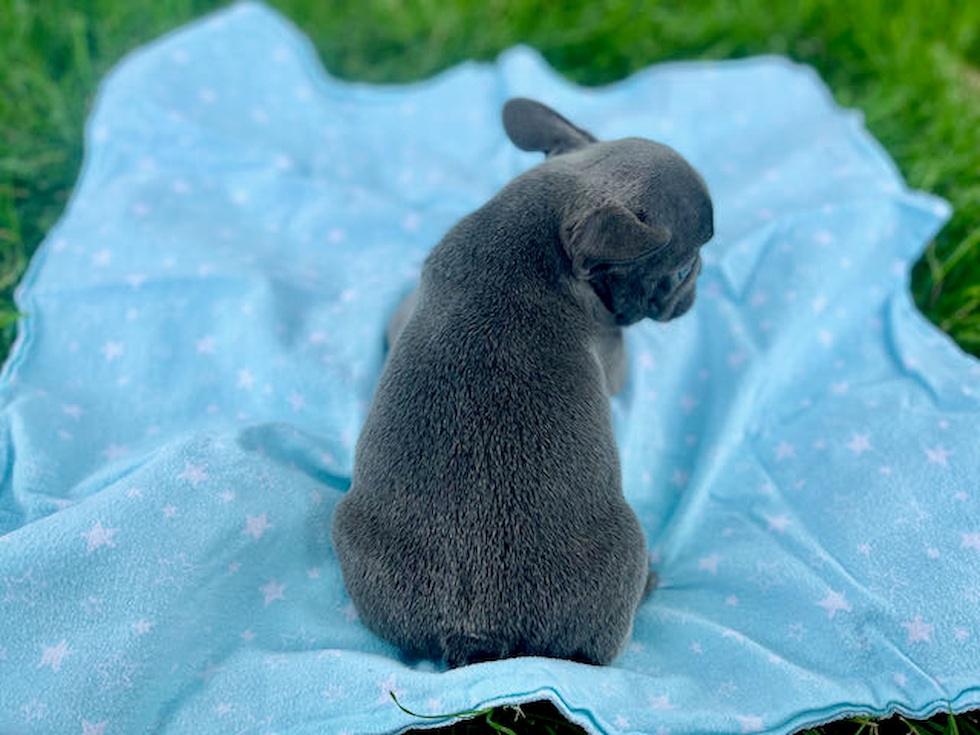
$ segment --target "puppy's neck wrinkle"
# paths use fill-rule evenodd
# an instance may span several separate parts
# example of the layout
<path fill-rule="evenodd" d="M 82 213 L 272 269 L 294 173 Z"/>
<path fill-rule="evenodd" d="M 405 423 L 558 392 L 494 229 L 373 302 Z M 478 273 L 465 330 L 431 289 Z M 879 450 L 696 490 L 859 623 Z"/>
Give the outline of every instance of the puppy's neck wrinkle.
<path fill-rule="evenodd" d="M 436 246 L 426 260 L 426 267 L 431 278 L 446 285 L 456 284 L 471 289 L 513 292 L 529 286 L 556 285 L 570 266 L 560 240 L 560 208 L 545 180 L 533 171 L 516 179 L 482 207 L 465 217 L 450 230 Z"/>

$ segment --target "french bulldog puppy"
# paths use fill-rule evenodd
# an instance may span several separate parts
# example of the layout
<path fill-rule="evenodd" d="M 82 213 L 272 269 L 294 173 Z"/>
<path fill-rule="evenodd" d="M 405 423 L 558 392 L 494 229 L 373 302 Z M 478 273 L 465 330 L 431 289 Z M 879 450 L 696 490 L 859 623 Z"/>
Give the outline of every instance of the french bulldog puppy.
<path fill-rule="evenodd" d="M 514 179 L 490 201 L 455 225 L 427 256 L 417 291 L 401 305 L 388 327 L 389 354 L 356 448 L 351 488 L 336 508 L 331 533 L 347 589 L 363 624 L 413 658 L 442 659 L 449 667 L 518 655 L 541 655 L 597 664 L 609 664 L 628 642 L 637 606 L 656 584 L 639 520 L 624 499 L 608 398 L 623 387 L 627 371 L 621 329 L 646 317 L 662 322 L 681 316 L 693 305 L 700 247 L 713 236 L 713 209 L 705 183 L 691 166 L 671 148 L 639 137 L 601 143 L 548 107 L 528 99 L 511 99 L 503 109 L 503 123 L 508 136 L 520 149 L 545 152 L 547 160 Z"/>

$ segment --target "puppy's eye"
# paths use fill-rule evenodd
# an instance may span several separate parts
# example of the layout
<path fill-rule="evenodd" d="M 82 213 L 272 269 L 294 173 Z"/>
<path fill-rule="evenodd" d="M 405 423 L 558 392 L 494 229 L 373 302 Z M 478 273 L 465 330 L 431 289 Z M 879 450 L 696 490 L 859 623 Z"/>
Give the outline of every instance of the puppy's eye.
<path fill-rule="evenodd" d="M 646 223 L 648 218 L 646 211 L 640 208 L 635 214 L 636 218 L 642 223 Z"/>

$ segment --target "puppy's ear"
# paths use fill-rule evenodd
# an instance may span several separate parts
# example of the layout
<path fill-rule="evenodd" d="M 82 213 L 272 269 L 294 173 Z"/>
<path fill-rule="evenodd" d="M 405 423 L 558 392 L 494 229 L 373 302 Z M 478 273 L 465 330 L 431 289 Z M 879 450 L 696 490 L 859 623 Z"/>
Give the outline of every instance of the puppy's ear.
<path fill-rule="evenodd" d="M 577 127 L 552 109 L 538 102 L 525 98 L 513 98 L 505 104 L 502 115 L 504 128 L 508 136 L 517 147 L 527 151 L 543 151 L 548 157 L 566 152 L 587 144 L 596 142 L 596 138 L 586 131 Z"/>
<path fill-rule="evenodd" d="M 608 203 L 572 218 L 571 223 L 562 229 L 563 244 L 572 264 L 573 271 L 578 278 L 588 278 L 604 266 L 626 265 L 642 258 L 654 255 L 665 250 L 671 241 L 671 233 L 667 228 L 657 225 L 648 225 L 642 222 L 631 212 L 620 204 Z"/>

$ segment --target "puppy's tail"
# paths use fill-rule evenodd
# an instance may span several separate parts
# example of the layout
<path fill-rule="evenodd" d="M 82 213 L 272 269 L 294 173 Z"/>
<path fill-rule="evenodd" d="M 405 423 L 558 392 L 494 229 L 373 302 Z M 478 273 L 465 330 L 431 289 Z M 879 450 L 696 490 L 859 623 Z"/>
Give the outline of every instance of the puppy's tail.
<path fill-rule="evenodd" d="M 442 636 L 441 642 L 445 664 L 452 668 L 480 662 L 500 659 L 512 655 L 508 646 L 490 636 L 475 635 L 460 633 L 452 633 Z"/>

